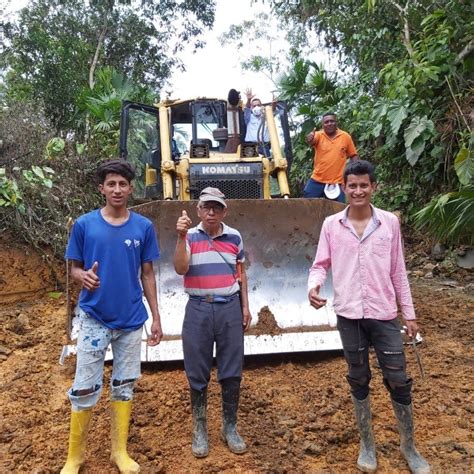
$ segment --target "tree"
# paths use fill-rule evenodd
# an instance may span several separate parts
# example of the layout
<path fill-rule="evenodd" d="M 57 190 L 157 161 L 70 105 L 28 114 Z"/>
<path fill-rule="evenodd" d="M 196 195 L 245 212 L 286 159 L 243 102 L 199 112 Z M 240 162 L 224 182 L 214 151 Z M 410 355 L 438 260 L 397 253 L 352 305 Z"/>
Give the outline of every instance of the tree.
<path fill-rule="evenodd" d="M 77 100 L 80 116 L 86 118 L 89 131 L 84 144 L 88 147 L 88 154 L 100 153 L 102 157 L 111 159 L 118 156 L 119 131 L 122 102 L 126 100 L 148 104 L 153 102 L 154 98 L 153 92 L 150 87 L 137 86 L 123 74 L 118 72 L 113 67 L 102 67 L 97 70 L 95 83 L 93 87 L 86 86 Z"/>
<path fill-rule="evenodd" d="M 78 112 L 76 99 L 87 83 L 92 90 L 98 66 L 111 66 L 138 84 L 150 86 L 157 92 L 162 88 L 174 68 L 183 66 L 176 54 L 187 46 L 198 48 L 203 45 L 200 35 L 205 29 L 213 27 L 215 5 L 213 0 L 169 0 L 165 1 L 111 0 L 96 0 L 88 2 L 81 0 L 31 0 L 28 6 L 20 11 L 19 18 L 4 25 L 6 46 L 1 56 L 8 96 L 12 99 L 31 99 L 42 103 L 46 113 L 58 130 L 77 129 Z"/>
<path fill-rule="evenodd" d="M 472 153 L 469 141 L 472 131 L 469 115 L 472 105 L 470 93 L 472 86 L 473 46 L 471 18 L 467 13 L 471 4 L 466 1 L 433 1 L 423 0 L 401 4 L 396 1 L 352 0 L 341 2 L 334 0 L 304 0 L 293 2 L 284 2 L 273 0 L 271 4 L 275 13 L 287 24 L 287 29 L 301 39 L 306 31 L 316 32 L 320 39 L 320 43 L 339 59 L 340 72 L 331 76 L 334 87 L 329 90 L 320 89 L 320 83 L 313 84 L 314 66 L 302 58 L 296 59 L 286 76 L 280 83 L 284 95 L 297 106 L 306 123 L 318 119 L 317 106 L 332 103 L 342 123 L 346 125 L 355 137 L 363 155 L 378 163 L 379 175 L 384 184 L 379 195 L 386 206 L 414 209 L 434 193 L 455 185 L 454 158 L 461 149 L 465 148 Z M 294 75 L 299 63 L 299 77 Z"/>
<path fill-rule="evenodd" d="M 229 26 L 229 30 L 220 36 L 219 40 L 222 46 L 233 45 L 238 52 L 241 68 L 245 71 L 250 71 L 262 73 L 275 84 L 277 74 L 281 71 L 283 65 L 288 54 L 283 45 L 274 17 L 268 13 L 264 12 L 259 12 L 250 20 L 245 20 L 239 24 Z"/>

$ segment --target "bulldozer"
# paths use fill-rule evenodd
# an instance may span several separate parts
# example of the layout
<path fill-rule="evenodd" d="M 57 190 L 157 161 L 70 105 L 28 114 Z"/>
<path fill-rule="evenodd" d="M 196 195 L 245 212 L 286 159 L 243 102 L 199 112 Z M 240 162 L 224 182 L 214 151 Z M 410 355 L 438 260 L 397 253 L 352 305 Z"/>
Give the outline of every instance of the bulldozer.
<path fill-rule="evenodd" d="M 342 204 L 324 199 L 291 198 L 288 180 L 292 157 L 287 105 L 283 100 L 264 105 L 264 115 L 257 142 L 245 142 L 245 123 L 242 105 L 232 105 L 227 100 L 212 98 L 197 98 L 188 100 L 167 100 L 153 106 L 125 101 L 122 106 L 120 130 L 120 156 L 134 164 L 137 175 L 134 186 L 135 211 L 149 218 L 154 224 L 158 237 L 161 255 L 155 266 L 159 302 L 164 338 L 158 346 L 147 346 L 146 341 L 151 321 L 145 323 L 141 361 L 166 361 L 183 359 L 182 346 L 180 337 L 187 299 L 181 277 L 174 271 L 173 258 L 176 240 L 176 222 L 183 210 L 198 224 L 196 205 L 200 192 L 208 186 L 217 187 L 225 194 L 229 209 L 225 223 L 240 230 L 243 238 L 248 281 L 250 309 L 254 322 L 244 338 L 245 355 L 314 351 L 337 350 L 343 348 L 335 323 L 336 318 L 331 302 L 333 297 L 332 282 L 330 275 L 320 293 L 329 301 L 326 307 L 316 310 L 309 305 L 307 295 L 307 275 L 314 256 L 322 224 L 326 217 L 341 210 Z M 263 143 L 264 136 L 269 137 L 269 142 Z M 262 133 L 265 126 L 269 133 Z"/>

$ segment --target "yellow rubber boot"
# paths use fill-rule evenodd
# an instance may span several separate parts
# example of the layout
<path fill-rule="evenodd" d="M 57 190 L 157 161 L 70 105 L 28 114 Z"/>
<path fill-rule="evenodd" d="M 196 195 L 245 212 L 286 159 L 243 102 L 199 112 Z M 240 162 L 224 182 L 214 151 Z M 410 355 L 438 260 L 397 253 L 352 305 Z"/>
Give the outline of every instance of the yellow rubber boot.
<path fill-rule="evenodd" d="M 111 455 L 110 459 L 117 467 L 121 474 L 127 474 L 138 473 L 140 469 L 139 465 L 134 460 L 130 458 L 127 452 L 127 445 L 129 424 L 132 406 L 132 401 L 111 401 Z"/>
<path fill-rule="evenodd" d="M 84 461 L 85 456 L 86 439 L 92 412 L 92 410 L 86 410 L 76 411 L 72 410 L 71 415 L 70 430 L 68 456 L 66 463 L 62 469 L 60 474 L 77 474 Z"/>

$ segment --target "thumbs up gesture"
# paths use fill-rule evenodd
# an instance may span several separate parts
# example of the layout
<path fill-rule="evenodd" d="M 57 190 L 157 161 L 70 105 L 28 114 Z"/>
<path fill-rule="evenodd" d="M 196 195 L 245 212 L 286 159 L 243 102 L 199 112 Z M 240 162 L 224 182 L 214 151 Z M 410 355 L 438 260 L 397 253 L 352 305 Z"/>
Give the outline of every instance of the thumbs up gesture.
<path fill-rule="evenodd" d="M 82 281 L 84 288 L 90 291 L 94 291 L 100 287 L 100 280 L 98 274 L 98 270 L 99 264 L 96 260 L 90 269 L 84 271 Z"/>
<path fill-rule="evenodd" d="M 192 222 L 187 213 L 185 210 L 182 210 L 182 215 L 178 218 L 176 228 L 179 237 L 184 238 L 192 224 Z"/>

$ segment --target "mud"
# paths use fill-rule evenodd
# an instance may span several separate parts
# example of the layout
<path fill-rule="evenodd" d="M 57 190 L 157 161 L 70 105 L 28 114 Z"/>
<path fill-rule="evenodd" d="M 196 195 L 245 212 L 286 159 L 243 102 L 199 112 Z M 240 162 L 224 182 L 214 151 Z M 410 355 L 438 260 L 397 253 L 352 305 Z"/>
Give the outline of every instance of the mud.
<path fill-rule="evenodd" d="M 279 327 L 275 318 L 273 314 L 268 307 L 269 306 L 265 306 L 259 311 L 258 316 L 257 323 L 250 329 L 249 334 L 256 335 L 261 335 L 268 334 L 272 336 L 277 335 L 282 333 L 282 328 Z"/>
<path fill-rule="evenodd" d="M 191 419 L 187 383 L 181 363 L 146 364 L 136 390 L 129 440 L 129 451 L 146 473 L 175 472 L 271 472 L 280 473 L 355 472 L 358 442 L 345 375 L 346 367 L 340 352 L 284 355 L 246 358 L 239 420 L 240 430 L 249 445 L 249 452 L 243 455 L 232 455 L 219 439 L 220 421 L 220 391 L 213 372 L 209 395 L 210 456 L 201 460 L 194 459 L 190 450 Z M 70 405 L 65 395 L 74 374 L 74 358 L 69 358 L 65 366 L 59 366 L 58 360 L 65 337 L 65 295 L 58 295 L 52 279 L 41 258 L 25 248 L 11 248 L 3 244 L 1 253 L 0 310 L 0 397 L 1 415 L 0 446 L 1 472 L 12 473 L 32 472 L 41 473 L 58 472 L 66 459 Z M 474 301 L 471 285 L 422 278 L 411 280 L 418 317 L 423 329 L 423 342 L 418 347 L 425 368 L 425 380 L 420 379 L 413 350 L 407 347 L 408 368 L 414 380 L 414 406 L 418 448 L 431 464 L 435 473 L 471 472 L 474 451 L 473 418 L 473 327 Z M 373 365 L 372 396 L 374 430 L 381 473 L 406 473 L 408 469 L 398 450 L 398 435 L 389 400 L 374 360 Z M 84 473 L 116 472 L 109 462 L 110 443 L 109 438 L 108 387 L 93 414 Z M 105 386 L 110 382 L 111 366 L 106 365 Z"/>

